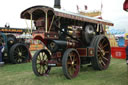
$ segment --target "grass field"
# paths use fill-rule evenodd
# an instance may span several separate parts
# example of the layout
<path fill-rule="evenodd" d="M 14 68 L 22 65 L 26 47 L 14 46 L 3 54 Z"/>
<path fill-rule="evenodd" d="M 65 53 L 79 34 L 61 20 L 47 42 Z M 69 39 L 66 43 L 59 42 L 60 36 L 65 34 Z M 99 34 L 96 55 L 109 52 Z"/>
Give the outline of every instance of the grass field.
<path fill-rule="evenodd" d="M 101 71 L 96 71 L 92 69 L 92 67 L 83 66 L 83 68 L 81 68 L 81 71 L 77 77 L 71 80 L 67 80 L 64 76 L 61 67 L 57 68 L 53 68 L 48 76 L 38 77 L 37 77 L 33 74 L 32 67 L 31 63 L 19 64 L 16 65 L 12 64 L 5 65 L 4 67 L 0 67 L 0 85 L 128 85 L 128 74 L 127 67 L 125 61 L 126 60 L 116 59 L 112 59 L 111 62 L 110 66 L 107 70 Z"/>

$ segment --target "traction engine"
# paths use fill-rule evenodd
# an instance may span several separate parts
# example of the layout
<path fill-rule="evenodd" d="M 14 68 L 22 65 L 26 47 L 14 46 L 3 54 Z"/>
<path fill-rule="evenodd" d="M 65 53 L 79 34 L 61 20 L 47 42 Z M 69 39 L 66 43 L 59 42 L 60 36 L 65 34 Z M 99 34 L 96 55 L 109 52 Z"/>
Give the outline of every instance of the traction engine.
<path fill-rule="evenodd" d="M 4 49 L 2 53 L 3 61 L 6 63 L 11 63 L 15 64 L 24 63 L 31 59 L 30 56 L 30 54 L 26 44 L 24 41 L 24 39 L 16 38 L 13 34 L 9 33 L 5 33 L 1 32 L 0 35 L 0 45 L 4 44 L 3 47 L 4 45 Z"/>
<path fill-rule="evenodd" d="M 26 19 L 33 20 L 36 28 L 36 31 L 33 32 L 33 39 L 36 39 L 42 41 L 46 47 L 46 49 L 37 50 L 33 57 L 32 62 L 32 66 L 34 74 L 38 76 L 43 76 L 49 73 L 52 67 L 57 67 L 62 66 L 63 72 L 66 78 L 70 79 L 75 78 L 78 74 L 80 70 L 80 65 L 87 64 L 92 64 L 92 67 L 96 70 L 104 70 L 108 68 L 110 63 L 111 57 L 111 51 L 110 44 L 108 39 L 104 34 L 105 30 L 105 26 L 108 25 L 113 26 L 113 23 L 103 20 L 85 16 L 78 14 L 70 12 L 65 11 L 58 9 L 45 6 L 34 6 L 27 9 L 21 13 L 21 18 Z"/>

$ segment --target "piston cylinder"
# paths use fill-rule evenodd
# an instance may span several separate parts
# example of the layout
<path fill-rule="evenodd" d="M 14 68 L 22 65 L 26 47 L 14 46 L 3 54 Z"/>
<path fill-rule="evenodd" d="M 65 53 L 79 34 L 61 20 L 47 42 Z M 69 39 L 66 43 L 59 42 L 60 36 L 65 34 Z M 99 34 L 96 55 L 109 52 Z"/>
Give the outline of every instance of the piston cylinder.
<path fill-rule="evenodd" d="M 76 48 L 77 46 L 77 42 L 71 41 L 57 40 L 54 40 L 50 41 L 48 45 L 48 49 L 52 51 L 53 52 L 55 52 L 60 49 L 72 48 Z"/>

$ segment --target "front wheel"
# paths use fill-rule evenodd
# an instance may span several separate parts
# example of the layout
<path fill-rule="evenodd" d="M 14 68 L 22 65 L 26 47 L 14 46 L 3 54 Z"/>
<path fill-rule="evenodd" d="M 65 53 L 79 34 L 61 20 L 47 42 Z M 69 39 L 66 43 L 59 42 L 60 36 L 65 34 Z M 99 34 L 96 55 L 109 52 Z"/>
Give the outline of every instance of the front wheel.
<path fill-rule="evenodd" d="M 77 51 L 78 50 L 73 49 L 69 48 L 71 49 L 66 50 L 63 56 L 62 63 L 62 67 L 65 77 L 69 79 L 75 78 L 78 74 L 80 70 L 80 57 Z"/>
<path fill-rule="evenodd" d="M 40 50 L 39 50 L 35 53 L 33 58 L 32 61 L 32 67 L 33 71 L 36 76 L 42 76 L 46 75 L 50 72 L 51 68 L 51 67 L 48 66 L 48 62 L 51 58 L 50 54 L 49 53 L 46 49 L 42 49 Z"/>

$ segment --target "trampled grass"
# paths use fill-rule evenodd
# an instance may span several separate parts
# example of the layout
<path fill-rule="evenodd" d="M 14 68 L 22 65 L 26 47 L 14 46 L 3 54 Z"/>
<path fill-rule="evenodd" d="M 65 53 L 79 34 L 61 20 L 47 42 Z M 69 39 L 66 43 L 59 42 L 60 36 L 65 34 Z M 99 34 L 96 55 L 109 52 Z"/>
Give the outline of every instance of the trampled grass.
<path fill-rule="evenodd" d="M 57 68 L 52 68 L 50 74 L 48 76 L 38 77 L 33 74 L 31 62 L 30 63 L 18 64 L 8 64 L 2 67 L 0 67 L 0 85 L 128 85 L 128 75 L 127 66 L 125 60 L 119 59 L 112 59 L 111 62 L 110 66 L 107 70 L 101 71 L 96 71 L 92 69 L 92 67 L 83 66 L 83 67 L 79 73 L 79 75 L 75 78 L 71 80 L 67 80 L 64 76 L 61 67 Z"/>

